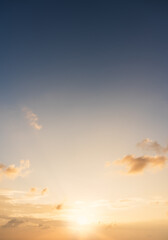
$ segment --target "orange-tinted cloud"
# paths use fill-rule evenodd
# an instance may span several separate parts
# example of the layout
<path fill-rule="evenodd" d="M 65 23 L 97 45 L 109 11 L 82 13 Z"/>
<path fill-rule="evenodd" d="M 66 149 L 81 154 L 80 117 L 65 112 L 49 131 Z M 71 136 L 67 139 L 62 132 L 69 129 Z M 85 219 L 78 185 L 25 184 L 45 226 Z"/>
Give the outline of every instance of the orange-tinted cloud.
<path fill-rule="evenodd" d="M 35 199 L 43 197 L 48 192 L 48 188 L 43 188 L 41 191 L 40 189 L 35 187 L 32 187 L 30 188 L 28 193 L 26 193 L 26 196 L 30 197 Z"/>
<path fill-rule="evenodd" d="M 164 154 L 168 152 L 168 146 L 166 147 L 161 146 L 157 141 L 154 141 L 148 138 L 147 138 L 143 140 L 136 145 L 143 150 L 147 151 L 151 151 L 156 153 L 159 154 Z"/>
<path fill-rule="evenodd" d="M 135 174 L 142 173 L 145 169 L 149 167 L 152 168 L 162 168 L 165 166 L 167 159 L 165 156 L 144 156 L 136 157 L 132 155 L 128 155 L 123 158 L 123 159 L 115 161 L 115 164 L 125 165 L 127 170 L 126 173 L 129 174 Z"/>
<path fill-rule="evenodd" d="M 30 193 L 36 193 L 37 191 L 38 190 L 34 187 L 33 186 L 30 190 Z"/>
<path fill-rule="evenodd" d="M 25 116 L 29 123 L 29 125 L 33 127 L 34 129 L 39 130 L 42 128 L 42 125 L 39 124 L 38 121 L 39 120 L 37 115 L 30 110 L 26 108 L 24 108 L 23 111 L 25 112 Z"/>
<path fill-rule="evenodd" d="M 10 227 L 16 228 L 17 227 L 23 223 L 24 223 L 24 221 L 20 219 L 14 218 L 10 220 L 6 223 L 6 224 L 1 227 L 6 228 L 12 228 Z"/>
<path fill-rule="evenodd" d="M 47 194 L 45 193 L 49 190 L 46 188 L 45 188 L 41 191 L 41 195 Z"/>
<path fill-rule="evenodd" d="M 14 179 L 19 176 L 24 176 L 28 173 L 27 169 L 28 169 L 30 165 L 29 160 L 21 160 L 20 162 L 20 166 L 16 167 L 14 164 L 9 166 L 6 166 L 2 164 L 0 164 L 0 178 L 5 177 L 9 178 Z"/>
<path fill-rule="evenodd" d="M 57 205 L 56 206 L 55 208 L 58 210 L 61 210 L 63 208 L 63 204 L 62 203 Z"/>

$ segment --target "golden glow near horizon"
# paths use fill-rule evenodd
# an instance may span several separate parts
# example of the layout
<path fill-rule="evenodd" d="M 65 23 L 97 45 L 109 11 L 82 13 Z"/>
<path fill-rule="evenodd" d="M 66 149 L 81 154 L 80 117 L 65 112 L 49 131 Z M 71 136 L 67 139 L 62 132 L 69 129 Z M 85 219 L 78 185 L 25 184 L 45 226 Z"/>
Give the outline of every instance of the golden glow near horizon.
<path fill-rule="evenodd" d="M 168 222 L 167 212 L 168 210 L 167 204 L 168 200 L 167 185 L 167 160 L 168 149 L 166 143 L 161 143 L 148 137 L 134 140 L 134 132 L 129 144 L 123 132 L 127 134 L 127 128 L 123 126 L 120 132 L 113 130 L 113 135 L 108 134 L 111 124 L 106 118 L 99 122 L 99 128 L 95 127 L 95 123 L 90 116 L 90 126 L 86 124 L 87 120 L 84 113 L 80 118 L 78 125 L 75 121 L 69 120 L 68 125 L 65 116 L 60 124 L 60 128 L 58 129 L 52 119 L 45 120 L 45 125 L 42 120 L 45 116 L 41 113 L 41 118 L 35 111 L 29 110 L 31 118 L 31 123 L 24 115 L 24 111 L 20 120 L 23 124 L 18 124 L 16 128 L 13 132 L 14 140 L 12 140 L 13 151 L 8 152 L 8 158 L 12 160 L 7 164 L 0 163 L 0 210 L 2 218 L 0 218 L 0 232 L 2 236 L 7 235 L 7 229 L 16 229 L 16 240 L 21 240 L 24 238 L 19 236 L 20 232 L 30 228 L 31 230 L 27 236 L 38 229 L 38 234 L 45 233 L 46 239 L 49 235 L 51 240 L 55 240 L 55 235 L 59 236 L 59 239 L 67 240 L 69 235 L 73 239 L 93 239 L 90 237 L 93 233 L 96 239 L 100 239 L 105 233 L 110 235 L 109 239 L 115 239 L 124 240 L 117 236 L 122 234 L 117 230 L 118 225 L 126 224 L 131 226 L 139 226 L 138 223 L 144 224 L 147 222 L 154 226 L 155 222 L 160 221 L 163 228 Z M 9 130 L 9 136 L 11 133 L 10 125 L 6 119 Z M 18 128 L 22 128 L 19 136 L 18 132 Z M 142 237 L 140 240 L 149 240 Z M 8 240 L 8 238 L 3 237 L 4 240 Z M 12 121 L 17 122 L 17 118 Z M 26 155 L 25 158 L 20 157 Z"/>
<path fill-rule="evenodd" d="M 73 217 L 72 215 L 72 220 L 74 220 L 78 225 L 82 226 L 94 224 L 98 221 L 97 220 L 95 214 L 93 213 L 93 209 L 91 210 L 92 209 L 86 210 L 88 209 L 82 210 L 84 209 L 78 209 L 80 210 L 76 212 L 75 212 Z"/>
<path fill-rule="evenodd" d="M 8 229 L 14 229 L 19 236 L 19 231 L 29 229 L 38 229 L 41 234 L 45 232 L 46 236 L 50 235 L 54 240 L 54 234 L 59 236 L 59 240 L 66 239 L 72 235 L 71 239 L 76 239 L 78 235 L 85 239 L 91 239 L 90 235 L 95 231 L 97 235 L 93 238 L 97 239 L 105 233 L 109 233 L 112 240 L 113 232 L 117 232 L 113 239 L 124 240 L 117 237 L 120 233 L 117 229 L 118 225 L 127 224 L 139 226 L 138 222 L 142 224 L 149 223 L 153 226 L 158 220 L 163 227 L 168 221 L 167 213 L 168 209 L 167 204 L 168 200 L 167 183 L 168 178 L 167 173 L 168 149 L 165 141 L 157 141 L 145 135 L 146 129 L 143 133 L 144 138 L 139 138 L 140 130 L 132 131 L 122 124 L 119 129 L 112 127 L 111 122 L 113 120 L 113 126 L 117 126 L 118 122 L 112 115 L 109 121 L 109 114 L 102 115 L 102 119 L 96 118 L 97 125 L 95 125 L 95 116 L 85 110 L 79 116 L 73 112 L 67 121 L 68 115 L 63 112 L 58 129 L 54 119 L 60 114 L 47 110 L 43 114 L 43 106 L 40 105 L 38 113 L 30 108 L 27 117 L 21 108 L 18 122 L 18 116 L 13 116 L 13 120 L 16 124 L 16 129 L 11 126 L 8 116 L 5 122 L 10 145 L 12 145 L 12 150 L 6 152 L 6 158 L 10 160 L 5 164 L 0 162 L 0 210 L 2 218 L 0 218 L 0 233 L 5 235 Z M 23 237 L 16 237 L 16 240 L 22 240 Z M 107 112 L 105 106 L 102 111 Z M 7 116 L 11 114 L 8 109 Z M 124 118 L 121 113 L 120 119 Z"/>
<path fill-rule="evenodd" d="M 78 216 L 76 221 L 78 221 L 76 222 L 80 225 L 86 225 L 90 223 L 90 221 L 88 217 L 81 215 L 83 216 Z"/>

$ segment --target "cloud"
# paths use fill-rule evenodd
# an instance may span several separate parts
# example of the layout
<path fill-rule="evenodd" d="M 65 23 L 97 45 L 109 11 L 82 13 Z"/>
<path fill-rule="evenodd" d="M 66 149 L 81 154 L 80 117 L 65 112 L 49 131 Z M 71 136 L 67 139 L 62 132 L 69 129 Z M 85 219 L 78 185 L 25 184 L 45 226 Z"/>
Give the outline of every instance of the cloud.
<path fill-rule="evenodd" d="M 15 218 L 13 219 L 12 219 L 6 223 L 6 224 L 1 227 L 5 228 L 9 228 L 14 227 L 14 228 L 19 226 L 20 225 L 24 223 L 24 221 L 20 219 Z"/>
<path fill-rule="evenodd" d="M 65 214 L 69 214 L 69 207 L 64 209 L 63 213 L 62 211 L 63 207 L 63 203 L 54 203 L 56 204 L 50 203 L 41 203 L 38 201 L 33 201 L 33 202 L 22 199 L 24 201 L 20 201 L 20 199 L 16 196 L 10 196 L 1 195 L 0 193 L 0 226 L 5 225 L 8 221 L 9 223 L 4 227 L 10 227 L 14 226 L 15 222 L 14 221 L 10 222 L 9 221 L 9 220 L 16 219 L 20 218 L 20 217 L 36 219 L 36 218 L 43 219 L 43 218 L 48 219 L 52 219 L 56 217 L 57 214 L 58 221 L 60 218 L 60 221 Z"/>
<path fill-rule="evenodd" d="M 25 116 L 28 121 L 30 126 L 31 126 L 35 129 L 38 130 L 42 129 L 42 124 L 41 126 L 38 122 L 38 116 L 29 109 L 25 108 L 24 107 L 23 111 L 25 114 Z"/>
<path fill-rule="evenodd" d="M 28 169 L 30 167 L 30 163 L 29 160 L 21 160 L 20 162 L 20 166 L 16 167 L 13 163 L 13 165 L 6 166 L 2 164 L 0 164 L 0 178 L 5 177 L 9 178 L 14 179 L 19 176 L 23 176 L 22 177 L 28 174 L 27 168 Z"/>
<path fill-rule="evenodd" d="M 164 154 L 168 152 L 168 146 L 166 147 L 161 146 L 157 141 L 154 141 L 148 138 L 147 138 L 143 140 L 136 145 L 143 150 L 147 151 L 151 151 L 156 153 L 159 154 Z"/>
<path fill-rule="evenodd" d="M 37 191 L 38 190 L 34 187 L 33 186 L 30 190 L 30 193 L 36 193 Z"/>
<path fill-rule="evenodd" d="M 166 199 L 159 199 L 155 198 L 157 199 L 153 199 L 150 201 L 150 205 L 151 204 L 155 206 L 158 206 L 159 205 L 163 207 L 163 206 L 167 207 L 168 205 L 168 200 Z"/>
<path fill-rule="evenodd" d="M 44 188 L 41 190 L 35 187 L 31 187 L 29 191 L 26 195 L 30 197 L 37 198 L 39 198 L 43 196 L 47 193 L 48 189 L 49 188 Z"/>
<path fill-rule="evenodd" d="M 41 195 L 47 194 L 45 193 L 49 190 L 46 188 L 45 188 L 41 191 Z"/>
<path fill-rule="evenodd" d="M 117 164 L 121 165 L 125 165 L 127 169 L 127 174 L 135 174 L 142 173 L 147 167 L 156 168 L 163 168 L 166 163 L 167 159 L 165 156 L 144 156 L 136 157 L 132 155 L 128 155 L 123 158 L 123 159 L 115 161 L 114 163 Z"/>
<path fill-rule="evenodd" d="M 109 223 L 104 223 L 100 222 L 92 228 L 92 231 L 87 231 L 87 234 L 81 234 L 81 231 L 71 223 L 67 221 L 59 220 L 54 220 L 50 221 L 46 219 L 40 220 L 42 219 L 38 219 L 26 218 L 28 219 L 19 218 L 20 221 L 26 221 L 18 227 L 14 229 L 8 228 L 3 228 L 5 227 L 0 228 L 0 233 L 1 239 L 6 240 L 31 240 L 29 239 L 36 240 L 34 239 L 43 240 L 49 240 L 47 239 L 53 240 L 57 239 L 62 240 L 72 240 L 82 239 L 89 240 L 93 239 L 102 240 L 109 240 L 113 239 L 120 240 L 132 239 L 141 240 L 150 240 L 148 239 L 156 240 L 160 239 L 167 240 L 168 233 L 167 222 L 162 221 L 158 222 L 160 223 L 152 221 L 148 223 L 145 222 L 141 223 L 116 223 L 113 221 Z M 72 227 L 73 231 L 69 229 Z"/>
<path fill-rule="evenodd" d="M 57 205 L 56 206 L 55 208 L 58 210 L 61 210 L 63 208 L 63 204 L 62 203 Z"/>
<path fill-rule="evenodd" d="M 138 207 L 140 206 L 144 206 L 148 204 L 148 199 L 141 198 L 136 197 L 132 197 L 128 198 L 120 198 L 111 200 L 103 199 L 97 200 L 93 202 L 91 202 L 88 206 L 88 202 L 86 207 L 93 208 L 101 208 L 114 210 L 116 210 L 114 211 L 126 208 L 125 209 Z"/>
<path fill-rule="evenodd" d="M 4 166 L 6 165 L 4 165 L 0 163 L 0 170 L 6 167 Z"/>
<path fill-rule="evenodd" d="M 36 228 L 39 228 L 44 229 L 48 229 L 54 227 L 65 227 L 71 224 L 70 223 L 70 222 L 62 220 L 57 220 L 41 218 L 25 217 L 20 217 L 22 216 L 16 217 L 6 217 L 2 216 L 2 219 L 7 220 L 6 223 L 0 226 L 0 229 L 11 228 L 15 228 L 15 231 L 21 224 L 22 229 L 26 227 L 33 228 L 34 231 L 36 226 Z M 0 217 L 1 219 L 1 215 Z"/>

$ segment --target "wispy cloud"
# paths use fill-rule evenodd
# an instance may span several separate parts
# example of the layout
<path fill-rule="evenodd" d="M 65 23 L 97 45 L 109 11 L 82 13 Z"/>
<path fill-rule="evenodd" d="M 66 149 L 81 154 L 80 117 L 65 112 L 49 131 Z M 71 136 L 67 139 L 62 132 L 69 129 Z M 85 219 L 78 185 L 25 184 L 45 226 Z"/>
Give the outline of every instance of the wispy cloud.
<path fill-rule="evenodd" d="M 2 164 L 0 164 L 0 178 L 5 177 L 12 179 L 14 179 L 19 176 L 23 176 L 22 177 L 28 174 L 29 173 L 27 169 L 30 167 L 30 163 L 29 160 L 22 160 L 21 159 L 20 164 L 18 167 L 13 164 L 13 165 L 6 166 Z"/>
<path fill-rule="evenodd" d="M 126 166 L 126 173 L 129 174 L 137 174 L 142 173 L 145 169 L 149 167 L 150 168 L 162 168 L 165 166 L 167 159 L 165 156 L 144 156 L 136 157 L 132 155 L 128 155 L 123 158 L 124 159 L 117 160 L 113 163 Z"/>
<path fill-rule="evenodd" d="M 95 208 L 99 209 L 100 208 L 115 210 L 123 208 L 133 208 L 133 207 L 145 205 L 149 203 L 149 200 L 147 199 L 132 197 L 130 198 L 121 198 L 113 200 L 101 199 L 88 203 L 84 203 L 83 202 L 82 207 L 91 208 L 89 209 Z M 75 209 L 81 208 L 81 206 L 77 206 L 79 205 L 76 203 L 77 207 L 79 207 Z"/>
<path fill-rule="evenodd" d="M 6 224 L 1 227 L 5 228 L 9 228 L 13 227 L 13 228 L 17 227 L 25 222 L 23 220 L 18 218 L 19 219 L 15 218 L 12 218 L 14 219 L 9 220 Z"/>
<path fill-rule="evenodd" d="M 143 140 L 136 145 L 143 150 L 148 151 L 155 152 L 157 154 L 164 154 L 168 152 L 168 146 L 164 147 L 160 145 L 157 141 L 154 141 L 148 138 L 147 138 Z"/>
<path fill-rule="evenodd" d="M 7 192 L 6 191 L 7 195 L 6 196 L 4 191 L 2 196 L 0 193 L 0 218 L 2 216 L 6 218 L 10 217 L 17 218 L 20 216 L 29 217 L 38 217 L 43 218 L 43 217 L 52 219 L 55 215 L 57 213 L 58 215 L 56 216 L 60 217 L 68 211 L 63 205 L 63 203 L 57 203 L 53 204 L 49 203 L 41 203 L 34 201 L 32 202 L 30 198 L 28 202 L 28 200 L 24 194 L 23 193 L 23 198 L 18 198 L 18 196 L 12 195 L 9 196 Z M 65 210 L 62 214 L 61 210 Z"/>
<path fill-rule="evenodd" d="M 33 195 L 39 196 L 40 195 L 45 195 L 47 193 L 48 189 L 49 188 L 44 188 L 41 190 L 40 190 L 35 187 L 31 187 L 28 194 Z"/>
<path fill-rule="evenodd" d="M 46 229 L 58 227 L 66 227 L 70 225 L 70 222 L 61 220 L 49 220 L 44 218 L 40 218 L 24 217 L 9 217 L 4 219 L 8 219 L 8 220 L 5 224 L 0 226 L 0 230 L 1 230 L 5 228 L 15 228 L 15 231 L 18 227 L 20 229 L 22 226 L 22 229 L 26 227 L 32 227 L 33 230 L 35 227 L 41 229 Z"/>
<path fill-rule="evenodd" d="M 23 112 L 25 113 L 25 116 L 28 121 L 30 126 L 37 130 L 38 130 L 42 129 L 42 125 L 39 124 L 39 121 L 38 116 L 29 109 L 27 108 L 23 108 Z"/>

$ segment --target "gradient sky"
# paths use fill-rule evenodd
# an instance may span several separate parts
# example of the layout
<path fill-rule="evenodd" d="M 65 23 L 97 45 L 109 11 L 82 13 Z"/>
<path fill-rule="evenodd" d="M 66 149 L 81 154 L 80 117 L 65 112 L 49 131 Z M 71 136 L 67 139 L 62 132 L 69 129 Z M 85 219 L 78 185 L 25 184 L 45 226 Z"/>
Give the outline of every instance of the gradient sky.
<path fill-rule="evenodd" d="M 42 238 L 39 232 L 44 230 L 47 235 L 48 227 L 58 229 L 58 233 L 49 232 L 52 240 L 56 233 L 60 239 L 71 239 L 63 234 L 62 228 L 71 229 L 72 222 L 80 223 L 85 221 L 90 224 L 104 224 L 97 231 L 96 239 L 110 239 L 125 240 L 127 235 L 133 239 L 137 236 L 130 230 L 135 225 L 128 226 L 128 232 L 120 234 L 118 229 L 107 233 L 105 224 L 132 224 L 139 222 L 143 224 L 148 221 L 149 226 L 147 235 L 140 236 L 140 240 L 153 239 L 167 240 L 168 233 L 165 229 L 168 223 L 168 193 L 167 189 L 168 175 L 167 159 L 168 147 L 167 123 L 168 119 L 168 31 L 168 3 L 164 1 L 61 1 L 44 0 L 26 1 L 0 1 L 0 27 L 1 31 L 0 46 L 0 166 L 0 232 L 5 240 L 23 239 L 22 231 L 25 227 L 29 237 L 33 228 L 33 239 L 47 239 L 46 235 Z M 15 228 L 15 238 L 7 229 Z M 158 232 L 152 235 L 157 221 Z M 78 233 L 74 232 L 73 239 L 78 239 Z M 80 239 L 91 239 L 87 235 Z"/>

